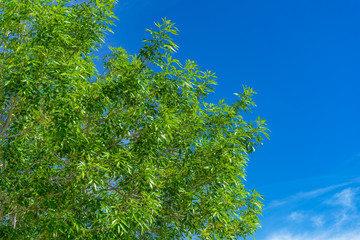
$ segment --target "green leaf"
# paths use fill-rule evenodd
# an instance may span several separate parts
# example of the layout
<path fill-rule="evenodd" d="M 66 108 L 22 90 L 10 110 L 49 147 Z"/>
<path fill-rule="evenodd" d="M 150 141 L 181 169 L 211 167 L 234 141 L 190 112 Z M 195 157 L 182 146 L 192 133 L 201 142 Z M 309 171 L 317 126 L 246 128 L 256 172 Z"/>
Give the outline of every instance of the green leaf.
<path fill-rule="evenodd" d="M 2 30 L 0 43 L 4 53 L 3 64 L 8 71 L 0 71 L 3 86 L 0 101 L 6 126 L 0 140 L 0 189 L 8 201 L 3 201 L 3 216 L 12 216 L 14 209 L 22 209 L 22 216 L 18 215 L 16 228 L 21 235 L 9 230 L 5 239 L 83 239 L 138 239 L 140 230 L 144 238 L 179 239 L 192 233 L 202 234 L 203 238 L 233 239 L 253 235 L 258 228 L 263 199 L 259 194 L 247 190 L 243 184 L 246 180 L 244 172 L 250 153 L 262 144 L 263 136 L 269 137 L 265 120 L 258 117 L 254 124 L 240 115 L 249 112 L 256 105 L 251 98 L 255 91 L 245 85 L 242 93 L 235 93 L 240 99 L 228 106 L 223 98 L 216 104 L 206 102 L 208 94 L 214 91 L 216 75 L 209 71 L 202 71 L 194 61 L 188 60 L 183 64 L 173 56 L 178 47 L 171 38 L 179 32 L 172 21 L 163 18 L 161 23 L 155 23 L 157 30 L 148 30 L 150 37 L 136 55 L 131 55 L 121 48 L 110 48 L 111 52 L 103 58 L 104 69 L 96 69 L 96 53 L 112 23 L 114 0 L 92 0 L 70 5 L 68 1 L 53 1 L 47 0 L 19 1 L 5 0 L 0 3 L 0 19 Z M 19 33 L 15 40 L 7 37 L 7 32 Z M 8 226 L 12 224 L 10 219 L 3 219 L 2 223 Z M 205 231 L 201 231 L 207 223 L 215 223 Z M 92 231 L 86 230 L 91 225 Z"/>

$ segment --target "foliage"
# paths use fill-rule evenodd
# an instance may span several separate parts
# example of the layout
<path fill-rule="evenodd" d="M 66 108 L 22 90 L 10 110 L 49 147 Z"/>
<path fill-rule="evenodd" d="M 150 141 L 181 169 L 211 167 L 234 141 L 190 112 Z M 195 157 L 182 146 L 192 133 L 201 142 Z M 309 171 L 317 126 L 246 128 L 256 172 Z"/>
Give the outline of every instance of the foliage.
<path fill-rule="evenodd" d="M 157 23 L 158 31 L 149 30 L 151 37 L 137 55 L 130 56 L 123 48 L 111 48 L 112 53 L 104 57 L 104 71 L 98 74 L 94 63 L 95 55 L 112 21 L 114 0 L 91 0 L 80 3 L 68 0 L 5 0 L 0 3 L 0 201 L 0 239 L 180 239 L 197 235 L 202 239 L 231 239 L 252 235 L 259 226 L 258 216 L 261 212 L 261 197 L 257 192 L 246 190 L 243 181 L 248 156 L 267 135 L 264 120 L 259 119 L 254 123 L 245 121 L 240 114 L 250 110 L 253 103 L 251 97 L 254 92 L 251 88 L 245 87 L 238 100 L 229 106 L 223 100 L 216 104 L 205 102 L 207 95 L 214 90 L 215 76 L 210 71 L 202 72 L 192 60 L 182 64 L 172 57 L 178 47 L 171 41 L 170 34 L 177 34 L 177 30 L 169 20 Z"/>

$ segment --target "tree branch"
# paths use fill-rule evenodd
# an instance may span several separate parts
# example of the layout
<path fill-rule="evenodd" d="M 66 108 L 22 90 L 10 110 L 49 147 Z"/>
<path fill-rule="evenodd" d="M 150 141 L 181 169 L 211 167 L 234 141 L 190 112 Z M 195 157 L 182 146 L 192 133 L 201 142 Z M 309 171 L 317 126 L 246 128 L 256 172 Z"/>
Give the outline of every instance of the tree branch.
<path fill-rule="evenodd" d="M 15 100 L 12 96 L 11 98 L 11 104 L 7 117 L 5 121 L 5 123 L 1 128 L 0 137 L 4 137 L 3 136 L 6 130 L 11 123 L 11 120 L 14 108 L 15 108 Z"/>

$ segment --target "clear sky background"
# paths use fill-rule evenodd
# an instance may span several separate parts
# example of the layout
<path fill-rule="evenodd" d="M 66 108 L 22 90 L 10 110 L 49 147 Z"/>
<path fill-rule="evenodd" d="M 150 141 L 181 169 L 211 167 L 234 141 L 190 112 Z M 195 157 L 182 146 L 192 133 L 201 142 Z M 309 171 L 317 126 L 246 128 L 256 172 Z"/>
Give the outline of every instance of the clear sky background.
<path fill-rule="evenodd" d="M 204 70 L 212 70 L 218 77 L 218 85 L 207 101 L 216 102 L 224 98 L 229 104 L 237 99 L 233 93 L 242 91 L 242 84 L 252 87 L 258 93 L 254 99 L 258 106 L 253 112 L 252 118 L 261 117 L 267 120 L 270 131 L 270 141 L 266 140 L 263 146 L 250 155 L 250 161 L 247 170 L 247 188 L 258 190 L 265 198 L 261 229 L 256 233 L 256 240 L 360 240 L 360 99 L 359 95 L 360 85 L 360 1 L 281 0 L 265 1 L 226 0 L 222 1 L 202 0 L 119 0 L 115 12 L 119 19 L 113 29 L 115 33 L 107 36 L 101 55 L 108 53 L 107 46 L 122 47 L 134 55 L 143 46 L 142 39 L 149 37 L 146 28 L 155 28 L 154 21 L 158 22 L 164 17 L 175 22 L 181 33 L 173 39 L 180 47 L 175 57 L 183 61 L 191 58 Z"/>

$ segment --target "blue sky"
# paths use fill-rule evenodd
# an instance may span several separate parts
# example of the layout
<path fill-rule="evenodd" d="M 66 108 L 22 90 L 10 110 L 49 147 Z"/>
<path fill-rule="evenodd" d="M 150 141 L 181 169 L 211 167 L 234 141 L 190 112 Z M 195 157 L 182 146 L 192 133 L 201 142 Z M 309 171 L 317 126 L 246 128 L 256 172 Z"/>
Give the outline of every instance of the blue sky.
<path fill-rule="evenodd" d="M 134 55 L 142 45 L 141 40 L 149 36 L 145 28 L 155 28 L 154 23 L 165 17 L 175 22 L 181 33 L 173 39 L 181 47 L 175 56 L 181 60 L 192 59 L 204 69 L 214 71 L 218 77 L 218 85 L 208 101 L 216 102 L 224 97 L 229 104 L 237 99 L 233 92 L 241 92 L 243 84 L 251 87 L 258 93 L 254 99 L 258 106 L 253 112 L 254 119 L 259 115 L 267 120 L 271 139 L 251 155 L 247 173 L 247 187 L 257 189 L 265 198 L 261 229 L 256 233 L 256 240 L 327 240 L 360 239 L 360 99 L 358 95 L 360 71 L 360 45 L 359 16 L 360 1 L 317 1 L 312 0 L 278 1 L 258 1 L 229 0 L 225 1 L 153 0 L 120 0 L 114 10 L 119 19 L 113 29 L 115 33 L 107 37 L 101 54 L 105 54 L 107 46 L 122 47 Z"/>
<path fill-rule="evenodd" d="M 271 132 L 270 141 L 266 140 L 261 148 L 251 155 L 247 171 L 247 187 L 257 189 L 265 198 L 261 229 L 255 235 L 257 240 L 360 240 L 360 100 L 358 93 L 360 86 L 360 27 L 360 1 L 281 0 L 256 0 L 252 1 L 236 0 L 217 1 L 207 0 L 119 0 L 115 12 L 120 19 L 113 28 L 115 34 L 108 35 L 100 55 L 108 54 L 107 47 L 124 47 L 130 54 L 135 54 L 142 45 L 141 40 L 149 36 L 144 29 L 155 28 L 154 23 L 165 17 L 175 22 L 181 33 L 173 39 L 181 47 L 175 57 L 183 61 L 190 59 L 198 63 L 203 69 L 215 72 L 218 78 L 218 85 L 207 101 L 216 102 L 224 97 L 228 103 L 236 100 L 235 92 L 241 92 L 243 84 L 248 85 L 258 92 L 254 99 L 258 106 L 253 112 L 253 120 L 259 115 L 267 120 Z"/>

